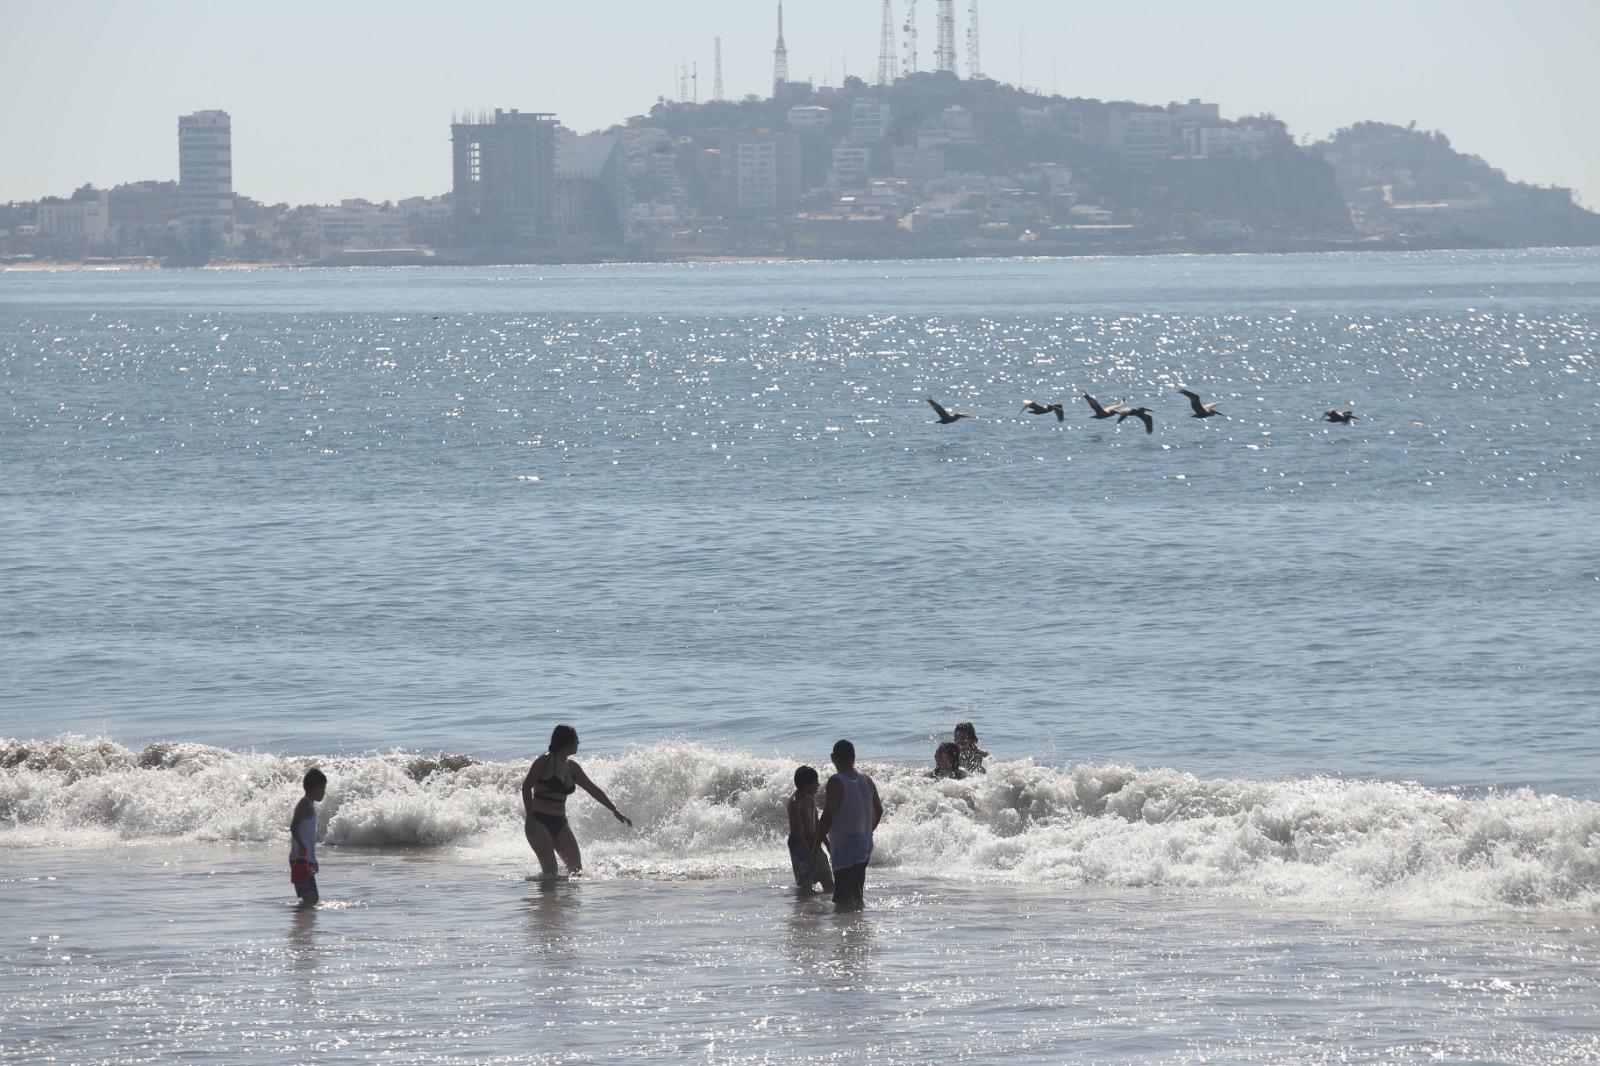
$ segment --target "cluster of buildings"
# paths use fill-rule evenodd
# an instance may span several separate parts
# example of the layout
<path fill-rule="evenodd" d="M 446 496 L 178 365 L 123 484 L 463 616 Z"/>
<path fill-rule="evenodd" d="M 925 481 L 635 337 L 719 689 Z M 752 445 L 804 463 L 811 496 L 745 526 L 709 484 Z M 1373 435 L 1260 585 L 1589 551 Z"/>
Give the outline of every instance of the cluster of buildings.
<path fill-rule="evenodd" d="M 178 119 L 178 179 L 76 190 L 70 197 L 0 205 L 0 258 L 139 256 L 182 262 L 211 260 L 364 262 L 560 260 L 736 254 L 936 254 L 1047 250 L 1131 251 L 1332 241 L 1413 231 L 1446 234 L 1488 214 L 1550 216 L 1552 234 L 1576 211 L 1569 191 L 1513 184 L 1484 164 L 1441 183 L 1436 175 L 1461 169 L 1426 135 L 1367 124 L 1312 151 L 1299 148 L 1274 117 L 1226 121 L 1217 104 L 1196 99 L 1159 106 L 1042 96 L 999 84 L 979 72 L 977 0 L 968 0 L 967 76 L 957 74 L 955 0 L 936 0 L 934 69 L 920 68 L 914 2 L 900 22 L 884 0 L 876 85 L 848 76 L 838 88 L 790 79 L 779 0 L 771 97 L 728 101 L 722 91 L 719 37 L 712 100 L 690 102 L 686 66 L 680 71 L 678 98 L 609 131 L 578 135 L 551 113 L 513 109 L 452 116 L 450 190 L 381 204 L 353 198 L 335 205 L 267 206 L 233 191 L 231 117 L 220 109 L 195 112 Z M 1519 233 L 1520 216 L 1494 235 Z"/>
<path fill-rule="evenodd" d="M 1039 241 L 1069 230 L 1102 238 L 1133 226 L 1097 198 L 1095 188 L 1064 161 L 1029 162 L 1000 173 L 987 165 L 982 125 L 974 111 L 958 103 L 927 106 L 858 84 L 813 90 L 809 84 L 779 82 L 773 99 L 698 113 L 698 105 L 664 104 L 666 123 L 642 121 L 604 133 L 576 134 L 548 113 L 513 109 L 454 116 L 451 125 L 451 187 L 447 193 L 378 204 L 353 198 L 334 205 L 269 207 L 234 194 L 231 117 L 221 110 L 200 111 L 178 119 L 178 180 L 82 190 L 0 215 L 0 254 L 141 255 L 173 259 L 407 261 L 439 255 L 457 258 L 568 258 L 754 250 L 856 250 L 917 240 Z M 1176 159 L 1261 158 L 1282 128 L 1224 122 L 1216 105 L 1193 100 L 1165 108 L 1109 107 L 1094 101 L 1041 101 L 1009 112 L 1005 137 L 1049 139 L 1064 150 L 1134 173 L 1153 174 Z"/>
<path fill-rule="evenodd" d="M 772 98 L 702 104 L 662 101 L 647 115 L 603 133 L 575 134 L 550 113 L 503 109 L 452 117 L 450 190 L 381 204 L 353 198 L 334 205 L 267 206 L 233 191 L 231 120 L 224 110 L 201 111 L 178 118 L 178 179 L 132 183 L 0 208 L 0 259 L 142 257 L 167 261 L 366 262 L 569 260 L 733 254 L 869 255 L 1025 251 L 1129 251 L 1241 245 L 1262 235 L 1330 240 L 1350 235 L 1351 205 L 1360 235 L 1422 229 L 1424 215 L 1452 225 L 1468 211 L 1571 213 L 1571 193 L 1486 180 L 1456 184 L 1477 199 L 1418 196 L 1419 188 L 1389 184 L 1368 196 L 1366 174 L 1418 135 L 1401 129 L 1330 144 L 1325 154 L 1358 199 L 1347 204 L 1322 159 L 1297 147 L 1276 119 L 1224 120 L 1218 105 L 1196 99 L 1159 106 L 1048 98 L 938 72 L 915 73 L 872 88 L 853 78 L 837 88 L 778 80 Z"/>

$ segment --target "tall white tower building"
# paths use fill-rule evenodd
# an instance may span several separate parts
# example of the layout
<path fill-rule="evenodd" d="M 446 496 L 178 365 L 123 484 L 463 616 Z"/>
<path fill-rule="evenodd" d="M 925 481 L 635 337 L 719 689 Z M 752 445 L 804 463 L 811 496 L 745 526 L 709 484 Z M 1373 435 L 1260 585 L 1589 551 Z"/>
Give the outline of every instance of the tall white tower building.
<path fill-rule="evenodd" d="M 206 236 L 220 241 L 230 234 L 234 223 L 234 205 L 231 164 L 231 121 L 227 111 L 207 110 L 179 117 L 179 210 L 186 234 L 193 236 Z"/>

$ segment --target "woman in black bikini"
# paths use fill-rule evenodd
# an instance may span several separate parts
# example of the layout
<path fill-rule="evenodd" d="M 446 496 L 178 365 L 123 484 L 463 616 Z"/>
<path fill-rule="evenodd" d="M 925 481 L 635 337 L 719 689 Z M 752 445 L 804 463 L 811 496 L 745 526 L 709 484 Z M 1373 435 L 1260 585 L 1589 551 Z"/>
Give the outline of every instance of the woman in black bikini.
<path fill-rule="evenodd" d="M 556 875 L 558 854 L 570 874 L 580 873 L 582 867 L 581 854 L 566 818 L 565 805 L 568 796 L 580 786 L 627 826 L 632 824 L 571 758 L 578 748 L 578 736 L 573 726 L 562 724 L 553 729 L 548 751 L 534 761 L 521 786 L 525 815 L 525 832 L 528 842 L 538 858 L 545 878 Z"/>

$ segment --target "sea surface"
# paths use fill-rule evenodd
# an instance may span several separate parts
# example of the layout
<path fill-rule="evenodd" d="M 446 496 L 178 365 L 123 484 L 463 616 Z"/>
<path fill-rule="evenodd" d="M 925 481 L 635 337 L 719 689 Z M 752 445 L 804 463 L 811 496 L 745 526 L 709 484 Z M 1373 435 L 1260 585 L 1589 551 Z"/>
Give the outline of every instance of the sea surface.
<path fill-rule="evenodd" d="M 1537 250 L 1215 257 L 398 269 L 0 272 L 0 1050 L 0 1061 L 1145 1061 L 1600 1062 L 1600 251 Z M 887 807 L 861 915 L 789 889 L 783 808 L 796 764 L 820 767 L 835 738 L 852 738 Z M 555 886 L 534 882 L 516 787 L 558 721 L 579 728 L 579 760 L 636 824 L 628 830 L 580 793 L 570 805 L 587 871 Z M 331 778 L 321 817 L 322 908 L 296 910 L 286 875 L 287 820 L 309 765 Z M 986 775 L 931 781 L 932 747 L 966 719 L 991 753 Z M 1081 394 L 1148 407 L 1155 425 L 1092 419 Z M 1220 414 L 1196 420 L 1178 388 L 1197 390 Z M 1066 420 L 1023 413 L 1027 400 L 1064 403 Z M 925 397 L 973 417 L 940 427 Z"/>

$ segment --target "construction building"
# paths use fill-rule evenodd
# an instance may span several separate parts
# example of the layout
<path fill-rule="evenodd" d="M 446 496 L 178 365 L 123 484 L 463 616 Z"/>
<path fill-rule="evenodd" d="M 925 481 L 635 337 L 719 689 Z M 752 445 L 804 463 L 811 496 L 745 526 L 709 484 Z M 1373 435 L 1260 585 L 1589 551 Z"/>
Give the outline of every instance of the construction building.
<path fill-rule="evenodd" d="M 556 117 L 552 114 L 496 109 L 492 119 L 480 113 L 474 121 L 452 122 L 453 175 L 452 194 L 456 241 L 464 247 L 497 247 L 509 249 L 532 249 L 552 246 L 556 238 L 555 217 Z"/>
<path fill-rule="evenodd" d="M 220 110 L 206 110 L 179 117 L 179 215 L 187 236 L 220 245 L 231 236 L 235 217 L 231 162 L 231 121 L 228 113 Z"/>
<path fill-rule="evenodd" d="M 623 220 L 628 214 L 623 152 L 618 135 L 598 133 L 579 135 L 565 128 L 558 130 L 555 185 L 555 214 L 556 230 L 563 245 L 578 248 L 620 245 L 624 239 Z"/>

